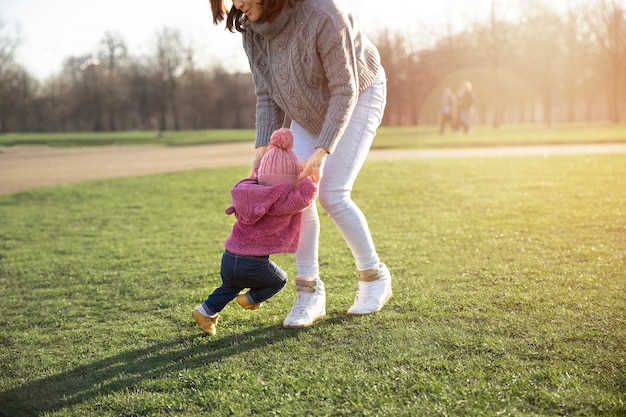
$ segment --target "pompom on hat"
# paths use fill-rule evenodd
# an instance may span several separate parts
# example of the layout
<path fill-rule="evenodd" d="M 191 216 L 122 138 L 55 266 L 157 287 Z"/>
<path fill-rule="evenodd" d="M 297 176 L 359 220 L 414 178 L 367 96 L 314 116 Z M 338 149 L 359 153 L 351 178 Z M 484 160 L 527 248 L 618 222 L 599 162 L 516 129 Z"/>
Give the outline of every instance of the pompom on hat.
<path fill-rule="evenodd" d="M 263 157 L 257 172 L 259 184 L 265 185 L 288 184 L 296 186 L 298 182 L 298 178 L 301 170 L 299 162 L 297 157 L 293 151 L 293 136 L 290 129 L 282 128 L 275 131 L 271 136 L 267 152 Z"/>

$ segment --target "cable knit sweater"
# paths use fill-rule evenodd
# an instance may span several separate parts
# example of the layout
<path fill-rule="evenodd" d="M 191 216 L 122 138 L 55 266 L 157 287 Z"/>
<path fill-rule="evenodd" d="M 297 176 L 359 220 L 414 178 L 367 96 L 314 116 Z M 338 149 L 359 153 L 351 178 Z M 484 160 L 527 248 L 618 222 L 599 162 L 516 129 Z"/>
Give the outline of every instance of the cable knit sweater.
<path fill-rule="evenodd" d="M 236 220 L 231 232 L 225 242 L 226 249 L 235 254 L 247 256 L 263 256 L 278 253 L 294 253 L 298 246 L 302 220 L 302 211 L 314 202 L 317 192 L 317 186 L 313 181 L 307 178 L 301 180 L 296 188 L 288 184 L 279 184 L 271 186 L 259 185 L 253 178 L 247 178 L 238 182 L 231 190 L 232 206 L 226 209 L 226 214 L 235 214 Z"/>
<path fill-rule="evenodd" d="M 378 50 L 357 25 L 351 14 L 343 11 L 336 0 L 296 0 L 293 8 L 286 7 L 274 21 L 262 23 L 248 22 L 243 33 L 243 46 L 248 57 L 255 84 L 257 97 L 256 118 L 256 146 L 267 145 L 271 133 L 282 126 L 285 114 L 319 138 L 316 147 L 323 148 L 332 153 L 347 125 L 360 93 L 372 84 L 381 66 Z"/>

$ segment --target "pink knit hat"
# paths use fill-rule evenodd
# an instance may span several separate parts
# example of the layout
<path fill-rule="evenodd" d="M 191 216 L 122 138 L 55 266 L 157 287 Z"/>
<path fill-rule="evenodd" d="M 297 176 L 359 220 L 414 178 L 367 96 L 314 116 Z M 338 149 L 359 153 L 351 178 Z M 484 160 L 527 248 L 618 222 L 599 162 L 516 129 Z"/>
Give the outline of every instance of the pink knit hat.
<path fill-rule="evenodd" d="M 258 168 L 258 180 L 259 184 L 268 185 L 273 185 L 285 183 L 296 186 L 301 169 L 298 159 L 292 150 L 293 146 L 293 136 L 290 129 L 282 128 L 275 131 L 271 136 L 268 151 L 263 157 Z"/>

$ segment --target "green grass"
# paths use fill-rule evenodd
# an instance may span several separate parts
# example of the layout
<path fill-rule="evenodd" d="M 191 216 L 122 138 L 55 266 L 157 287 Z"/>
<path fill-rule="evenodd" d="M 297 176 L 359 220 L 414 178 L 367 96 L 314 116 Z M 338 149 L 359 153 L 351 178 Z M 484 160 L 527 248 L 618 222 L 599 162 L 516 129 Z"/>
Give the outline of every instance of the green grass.
<path fill-rule="evenodd" d="M 626 142 L 626 123 L 619 124 L 595 122 L 585 123 L 555 124 L 549 127 L 543 124 L 504 125 L 497 129 L 490 126 L 478 126 L 469 134 L 447 132 L 440 136 L 437 126 L 387 127 L 380 128 L 373 146 L 377 148 L 411 148 L 477 146 L 497 146 L 551 144 Z M 13 133 L 0 135 L 0 146 L 50 146 L 59 147 L 125 145 L 155 145 L 176 146 L 230 142 L 254 141 L 254 130 L 197 130 L 199 131 L 164 132 L 160 135 L 156 132 L 90 132 L 68 133 Z"/>
<path fill-rule="evenodd" d="M 248 141 L 254 140 L 254 130 L 247 130 L 225 129 L 220 130 L 174 131 L 157 132 L 153 131 L 102 132 L 39 133 L 9 133 L 0 135 L 0 146 L 41 146 L 64 147 L 92 146 L 129 145 L 154 145 L 177 146 Z"/>
<path fill-rule="evenodd" d="M 619 124 L 594 122 L 595 123 L 570 123 L 554 124 L 548 127 L 544 124 L 531 124 L 503 125 L 497 129 L 486 125 L 477 126 L 470 134 L 450 132 L 448 128 L 444 134 L 439 134 L 439 128 L 435 126 L 401 127 L 384 127 L 379 130 L 378 135 L 374 143 L 374 147 L 411 148 L 499 146 L 555 144 L 608 143 L 626 142 L 626 124 Z"/>
<path fill-rule="evenodd" d="M 380 254 L 393 274 L 395 295 L 380 314 L 358 318 L 344 316 L 357 288 L 353 264 L 346 246 L 326 216 L 322 216 L 321 268 L 328 292 L 328 318 L 306 330 L 285 330 L 280 327 L 294 296 L 293 283 L 257 311 L 245 311 L 231 304 L 223 311 L 216 338 L 202 336 L 189 314 L 219 282 L 219 260 L 232 218 L 223 214 L 233 182 L 247 174 L 246 167 L 88 182 L 0 196 L 0 415 L 5 416 L 166 416 L 288 416 L 413 416 L 430 415 L 487 416 L 626 416 L 626 158 L 622 155 L 367 162 L 353 195 L 367 216 Z M 295 267 L 289 254 L 273 257 L 293 278 Z"/>

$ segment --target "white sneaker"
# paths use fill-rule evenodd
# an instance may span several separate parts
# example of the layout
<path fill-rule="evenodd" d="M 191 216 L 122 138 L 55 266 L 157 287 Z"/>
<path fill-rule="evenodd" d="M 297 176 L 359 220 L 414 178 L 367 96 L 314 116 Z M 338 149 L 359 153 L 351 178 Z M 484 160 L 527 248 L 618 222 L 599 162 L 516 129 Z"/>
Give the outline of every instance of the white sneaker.
<path fill-rule="evenodd" d="M 318 278 L 296 277 L 296 286 L 297 294 L 292 309 L 284 321 L 283 328 L 302 328 L 310 326 L 322 318 L 326 315 L 325 306 L 326 305 L 324 283 Z"/>
<path fill-rule="evenodd" d="M 365 315 L 375 313 L 381 310 L 384 305 L 392 297 L 391 280 L 391 276 L 389 271 L 385 264 L 379 263 L 379 270 L 357 271 L 359 282 L 355 300 L 353 306 L 347 311 L 347 315 Z"/>

